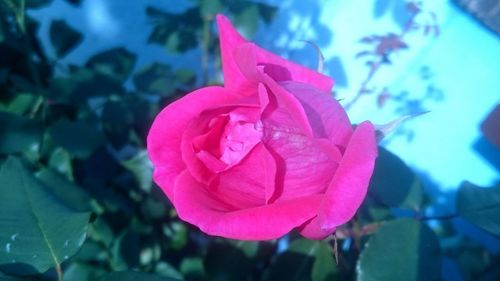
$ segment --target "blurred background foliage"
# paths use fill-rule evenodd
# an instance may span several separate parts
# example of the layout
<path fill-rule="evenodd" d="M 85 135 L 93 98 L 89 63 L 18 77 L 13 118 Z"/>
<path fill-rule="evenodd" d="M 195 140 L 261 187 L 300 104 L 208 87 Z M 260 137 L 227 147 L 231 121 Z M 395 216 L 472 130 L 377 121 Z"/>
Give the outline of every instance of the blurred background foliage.
<path fill-rule="evenodd" d="M 202 53 L 200 63 L 189 68 L 175 68 L 168 64 L 157 62 L 135 69 L 137 55 L 123 47 L 112 48 L 94 55 L 81 65 L 63 63 L 62 59 L 83 41 L 85 36 L 64 20 L 53 20 L 50 26 L 49 38 L 56 56 L 48 56 L 37 34 L 38 23 L 26 11 L 50 4 L 51 0 L 0 0 L 0 280 L 65 280 L 69 281 L 112 280 L 218 280 L 318 280 L 500 280 L 500 256 L 492 253 L 476 242 L 456 232 L 450 222 L 454 219 L 464 219 L 493 235 L 500 236 L 500 186 L 485 189 L 465 182 L 456 197 L 457 213 L 426 217 L 425 210 L 437 202 L 425 193 L 417 175 L 398 157 L 381 147 L 367 199 L 355 218 L 333 236 L 323 241 L 308 241 L 293 233 L 277 241 L 247 242 L 209 237 L 179 220 L 167 199 L 152 181 L 152 168 L 145 149 L 146 134 L 152 120 L 162 107 L 200 85 L 219 82 L 218 75 L 209 70 L 219 68 L 218 38 L 213 21 L 215 13 L 224 12 L 237 27 L 252 35 L 259 23 L 270 24 L 278 8 L 259 1 L 193 1 L 193 6 L 182 13 L 172 13 L 153 7 L 136 13 L 145 13 L 154 25 L 147 42 L 163 46 L 166 52 L 178 54 L 200 47 Z M 458 263 L 458 276 L 451 276 L 442 262 L 444 257 Z M 79 0 L 66 0 L 73 5 L 81 5 Z"/>

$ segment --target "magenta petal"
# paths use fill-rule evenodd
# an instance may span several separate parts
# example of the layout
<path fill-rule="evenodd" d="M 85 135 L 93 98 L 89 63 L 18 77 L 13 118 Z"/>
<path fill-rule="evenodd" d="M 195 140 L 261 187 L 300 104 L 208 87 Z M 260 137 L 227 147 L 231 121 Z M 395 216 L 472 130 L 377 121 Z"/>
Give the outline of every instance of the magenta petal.
<path fill-rule="evenodd" d="M 338 102 L 331 96 L 322 94 L 318 89 L 306 84 L 294 82 L 285 82 L 280 83 L 287 91 L 291 93 L 299 100 L 302 105 L 310 123 L 315 137 L 320 138 L 327 138 L 334 144 L 345 147 L 352 133 L 352 126 L 345 111 Z"/>
<path fill-rule="evenodd" d="M 374 163 L 377 156 L 377 147 L 374 128 L 370 122 L 366 121 L 357 126 L 349 142 L 343 157 L 321 204 L 318 214 L 319 223 L 322 229 L 332 229 L 343 224 L 351 219 L 361 204 L 365 197 L 372 173 L 373 173 Z"/>
<path fill-rule="evenodd" d="M 219 32 L 224 80 L 225 87 L 232 89 L 236 89 L 246 84 L 246 79 L 241 72 L 235 61 L 234 56 L 235 49 L 241 45 L 247 42 L 235 29 L 227 18 L 221 15 L 217 15 L 217 21 Z M 300 65 L 291 62 L 261 48 L 256 46 L 256 62 L 260 65 L 268 65 L 271 70 L 274 66 L 279 66 L 279 69 L 285 69 L 289 74 L 289 80 L 300 82 L 313 85 L 325 93 L 330 93 L 333 85 L 333 79 Z M 270 70 L 268 73 L 272 75 L 274 71 Z"/>
<path fill-rule="evenodd" d="M 314 218 L 304 224 L 298 229 L 300 234 L 306 238 L 316 240 L 321 240 L 334 233 L 336 228 L 335 227 L 331 228 L 322 228 L 317 217 Z"/>
<path fill-rule="evenodd" d="M 273 157 L 262 143 L 258 143 L 245 158 L 245 159 L 230 169 L 219 174 L 218 180 L 213 183 L 214 187 L 211 186 L 210 189 L 218 198 L 230 204 L 243 208 L 247 208 L 254 207 L 266 204 L 271 196 L 273 195 L 276 183 L 276 163 Z"/>
<path fill-rule="evenodd" d="M 197 226 L 204 232 L 211 235 L 242 240 L 267 240 L 279 238 L 298 226 L 315 216 L 319 204 L 320 204 L 322 196 L 318 195 L 308 196 L 293 200 L 247 209 L 239 210 L 235 210 L 213 197 L 207 190 L 207 187 L 198 182 L 187 172 L 184 172 L 176 179 L 174 204 L 180 218 L 192 224 Z"/>
<path fill-rule="evenodd" d="M 161 187 L 171 201 L 173 198 L 173 190 L 175 178 L 178 174 L 182 172 L 186 167 L 181 156 L 181 140 L 183 134 L 191 120 L 199 115 L 201 111 L 216 105 L 227 103 L 234 100 L 234 95 L 231 95 L 225 88 L 219 87 L 206 87 L 195 91 L 172 103 L 163 109 L 156 117 L 148 134 L 147 141 L 147 147 L 149 155 L 155 168 L 154 175 L 155 182 Z"/>

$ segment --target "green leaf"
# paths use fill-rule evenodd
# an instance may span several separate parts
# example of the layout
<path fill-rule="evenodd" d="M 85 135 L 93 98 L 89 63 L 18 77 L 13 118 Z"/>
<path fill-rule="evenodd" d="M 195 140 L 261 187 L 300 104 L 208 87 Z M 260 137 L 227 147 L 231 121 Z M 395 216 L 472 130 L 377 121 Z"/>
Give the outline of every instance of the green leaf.
<path fill-rule="evenodd" d="M 176 81 L 174 74 L 170 66 L 158 63 L 154 63 L 140 70 L 134 75 L 133 80 L 135 86 L 139 91 L 147 93 L 156 94 L 163 96 L 168 96 L 174 93 L 175 89 Z"/>
<path fill-rule="evenodd" d="M 115 272 L 111 273 L 104 277 L 101 281 L 180 281 L 182 280 L 165 277 L 161 277 L 156 275 L 145 273 L 130 271 L 123 271 L 119 272 Z"/>
<path fill-rule="evenodd" d="M 83 101 L 85 101 L 91 97 L 101 96 L 122 95 L 124 91 L 122 83 L 110 76 L 85 68 L 78 68 L 72 71 L 71 76 L 51 79 L 49 91 L 47 93 L 48 98 L 60 103 L 65 103 L 70 102 L 75 104 L 81 106 Z"/>
<path fill-rule="evenodd" d="M 423 190 L 416 176 L 410 168 L 398 157 L 384 148 L 378 147 L 379 154 L 375 164 L 374 172 L 370 182 L 369 191 L 369 196 L 373 197 L 376 201 L 380 202 L 390 207 L 408 208 L 415 210 L 420 209 L 423 199 Z"/>
<path fill-rule="evenodd" d="M 83 41 L 83 35 L 70 26 L 63 20 L 53 20 L 50 26 L 49 34 L 51 43 L 55 50 L 56 54 L 59 58 L 63 57 L 74 48 Z"/>
<path fill-rule="evenodd" d="M 399 219 L 384 223 L 365 245 L 357 264 L 357 281 L 393 281 L 406 280 L 410 281 L 417 280 L 439 280 L 441 267 L 440 264 L 441 260 L 439 243 L 434 232 L 425 225 L 413 219 Z"/>
<path fill-rule="evenodd" d="M 86 212 L 91 210 L 90 203 L 91 199 L 89 195 L 85 190 L 78 186 L 74 183 L 69 181 L 60 174 L 50 169 L 45 168 L 37 172 L 35 175 L 56 197 L 67 205 L 74 209 L 78 211 Z"/>
<path fill-rule="evenodd" d="M 304 239 L 297 239 L 291 243 L 287 250 L 279 255 L 273 264 L 269 268 L 268 274 L 265 279 L 270 281 L 277 280 L 299 281 L 306 280 L 310 280 L 312 276 L 315 259 L 320 247 L 324 247 L 326 243 L 321 243 L 323 242 Z M 315 275 L 319 273 L 316 272 Z"/>
<path fill-rule="evenodd" d="M 146 150 L 140 150 L 135 156 L 130 159 L 121 162 L 122 167 L 123 166 L 133 174 L 139 184 L 140 188 L 146 192 L 148 192 L 151 190 L 152 184 L 153 166 L 149 158 Z"/>
<path fill-rule="evenodd" d="M 129 136 L 131 127 L 133 123 L 133 115 L 130 111 L 125 103 L 120 99 L 116 97 L 113 97 L 104 103 L 104 106 L 101 117 L 103 130 L 109 142 L 116 148 L 120 148 L 129 142 Z"/>
<path fill-rule="evenodd" d="M 214 242 L 209 245 L 207 255 L 205 259 L 205 266 L 209 280 L 245 280 L 251 273 L 253 265 L 252 260 L 247 257 L 244 252 L 228 243 L 218 242 Z M 221 253 L 225 253 L 222 256 Z"/>
<path fill-rule="evenodd" d="M 25 0 L 26 2 L 25 1 L 26 8 L 40 8 L 44 6 L 48 5 L 53 1 L 51 0 Z M 10 0 L 16 2 L 18 2 L 15 0 Z"/>
<path fill-rule="evenodd" d="M 92 266 L 81 263 L 72 263 L 64 270 L 63 281 L 87 281 L 98 280 L 107 274 L 104 270 L 97 267 Z"/>
<path fill-rule="evenodd" d="M 334 259 L 334 255 L 332 247 L 327 243 L 323 241 L 319 241 L 320 244 L 316 253 L 316 258 L 312 270 L 312 281 L 319 281 L 338 280 L 341 278 L 336 278 L 338 274 L 338 269 Z"/>
<path fill-rule="evenodd" d="M 98 54 L 89 59 L 86 65 L 89 68 L 100 73 L 110 76 L 116 79 L 121 81 L 125 81 L 131 73 L 135 64 L 137 58 L 135 54 L 132 53 L 124 48 L 120 47 L 121 48 L 115 48 Z"/>
<path fill-rule="evenodd" d="M 23 279 L 16 278 L 12 276 L 10 276 L 4 275 L 0 270 L 0 281 L 23 281 Z"/>
<path fill-rule="evenodd" d="M 0 245 L 0 264 L 4 272 L 20 274 L 27 274 L 45 271 L 50 268 L 60 264 L 75 254 L 85 240 L 89 217 L 89 213 L 77 212 L 58 201 L 41 183 L 36 180 L 17 158 L 9 157 L 3 165 L 0 171 L 0 194 L 2 194 L 0 206 Z"/>
<path fill-rule="evenodd" d="M 97 124 L 90 123 L 82 121 L 72 122 L 65 120 L 61 120 L 56 123 L 49 129 L 49 133 L 54 143 L 62 147 L 77 157 L 84 158 L 88 157 L 93 151 L 104 143 L 104 138 L 101 131 L 97 128 Z"/>
<path fill-rule="evenodd" d="M 456 201 L 458 214 L 460 215 L 473 224 L 493 234 L 500 236 L 500 185 L 488 188 L 482 188 L 467 182 L 462 184 L 457 193 L 457 197 Z"/>
<path fill-rule="evenodd" d="M 203 261 L 200 257 L 188 257 L 183 259 L 180 266 L 180 270 L 184 276 L 190 280 L 206 280 L 205 274 L 205 270 L 204 266 Z"/>
<path fill-rule="evenodd" d="M 21 115 L 23 115 L 29 111 L 33 106 L 37 98 L 37 97 L 31 94 L 27 93 L 21 93 L 16 93 L 12 100 L 10 100 L 8 104 L 4 105 L 0 104 L 0 108 L 4 111 Z"/>
<path fill-rule="evenodd" d="M 4 154 L 21 152 L 29 148 L 34 145 L 38 145 L 42 134 L 42 127 L 40 123 L 32 119 L 6 112 L 0 112 L 0 153 L 6 153 Z"/>

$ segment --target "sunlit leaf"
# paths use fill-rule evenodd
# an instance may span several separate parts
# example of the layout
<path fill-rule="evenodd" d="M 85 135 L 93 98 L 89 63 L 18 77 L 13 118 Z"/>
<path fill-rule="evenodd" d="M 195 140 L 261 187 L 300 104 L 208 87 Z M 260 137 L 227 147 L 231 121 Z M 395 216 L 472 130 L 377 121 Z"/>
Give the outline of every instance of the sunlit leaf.
<path fill-rule="evenodd" d="M 464 182 L 460 187 L 457 193 L 457 210 L 460 215 L 470 222 L 491 233 L 500 236 L 500 185 L 488 188 L 482 188 L 474 185 L 468 182 Z"/>
<path fill-rule="evenodd" d="M 439 280 L 441 267 L 440 264 L 441 260 L 439 244 L 436 236 L 429 227 L 413 219 L 399 219 L 387 222 L 381 226 L 375 234 L 370 238 L 361 254 L 356 268 L 358 281 L 393 281 L 406 280 L 410 281 L 415 280 Z"/>
<path fill-rule="evenodd" d="M 89 213 L 78 212 L 65 205 L 50 193 L 44 185 L 37 181 L 23 165 L 19 159 L 10 157 L 3 165 L 0 171 L 0 194 L 2 194 L 0 206 L 0 243 L 0 264 L 3 271 L 19 274 L 25 274 L 43 272 L 50 268 L 60 264 L 76 253 L 85 239 L 89 217 Z"/>

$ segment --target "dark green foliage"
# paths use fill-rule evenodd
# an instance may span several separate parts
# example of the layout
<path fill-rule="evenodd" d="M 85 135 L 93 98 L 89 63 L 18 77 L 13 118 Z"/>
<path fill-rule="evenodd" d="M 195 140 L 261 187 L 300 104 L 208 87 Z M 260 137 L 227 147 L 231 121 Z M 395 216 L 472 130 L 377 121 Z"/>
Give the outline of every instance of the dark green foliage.
<path fill-rule="evenodd" d="M 475 186 L 465 181 L 459 189 L 457 196 L 457 210 L 460 215 L 467 220 L 481 228 L 495 235 L 500 236 L 500 185 L 488 188 L 483 188 Z"/>
<path fill-rule="evenodd" d="M 56 20 L 51 23 L 50 30 L 50 38 L 53 46 L 58 57 L 63 57 L 80 43 L 83 39 L 83 35 L 79 32 L 74 29 L 65 22 L 61 20 Z"/>
<path fill-rule="evenodd" d="M 382 280 L 388 281 L 405 280 L 439 280 L 440 275 L 441 263 L 439 243 L 437 238 L 433 231 L 425 225 L 414 219 L 399 219 L 384 223 L 365 245 L 364 251 L 362 252 L 358 261 L 357 272 L 357 281 Z"/>
<path fill-rule="evenodd" d="M 259 22 L 271 23 L 277 9 L 260 1 L 195 0 L 185 12 L 174 14 L 151 7 L 136 13 L 146 13 L 153 24 L 148 40 L 174 54 L 194 50 L 200 50 L 206 61 L 182 69 L 157 62 L 136 67 L 137 55 L 121 46 L 94 55 L 81 65 L 68 65 L 64 59 L 84 39 L 72 22 L 54 21 L 48 32 L 57 57 L 48 56 L 36 36 L 38 25 L 22 7 L 22 1 L 6 0 L 0 3 L 0 281 L 37 281 L 41 280 L 88 281 L 206 280 L 211 281 L 285 281 L 374 280 L 433 280 L 439 276 L 441 253 L 459 265 L 466 280 L 493 280 L 500 275 L 498 268 L 500 257 L 487 251 L 484 247 L 454 232 L 451 222 L 442 221 L 429 228 L 424 210 L 429 207 L 417 176 L 400 158 L 381 147 L 367 198 L 352 221 L 338 229 L 338 266 L 335 255 L 336 242 L 333 236 L 321 241 L 306 240 L 293 233 L 286 237 L 291 241 L 285 248 L 277 241 L 253 242 L 208 237 L 192 226 L 180 221 L 165 195 L 152 181 L 153 170 L 146 151 L 147 131 L 154 117 L 164 106 L 185 94 L 218 79 L 209 70 L 218 67 L 217 31 L 213 28 L 215 14 L 224 12 L 246 36 L 255 31 Z M 498 187 L 483 189 L 465 183 L 458 192 L 457 207 L 459 214 L 472 223 L 498 236 Z M 50 4 L 50 0 L 25 1 L 26 8 L 40 8 Z M 393 210 L 403 211 L 413 218 L 401 219 Z M 66 0 L 77 7 L 82 0 Z"/>

